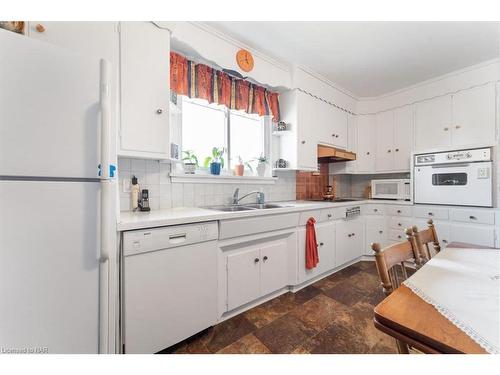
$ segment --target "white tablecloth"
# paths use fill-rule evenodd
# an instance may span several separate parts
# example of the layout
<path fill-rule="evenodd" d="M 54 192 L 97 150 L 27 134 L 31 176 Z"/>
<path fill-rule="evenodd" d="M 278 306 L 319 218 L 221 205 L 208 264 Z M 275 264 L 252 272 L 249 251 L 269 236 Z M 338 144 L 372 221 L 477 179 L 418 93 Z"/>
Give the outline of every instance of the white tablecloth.
<path fill-rule="evenodd" d="M 432 304 L 437 310 L 476 342 L 489 353 L 500 353 L 500 250 L 490 249 L 469 249 L 447 248 L 435 256 L 419 270 L 403 283 L 428 303 Z"/>

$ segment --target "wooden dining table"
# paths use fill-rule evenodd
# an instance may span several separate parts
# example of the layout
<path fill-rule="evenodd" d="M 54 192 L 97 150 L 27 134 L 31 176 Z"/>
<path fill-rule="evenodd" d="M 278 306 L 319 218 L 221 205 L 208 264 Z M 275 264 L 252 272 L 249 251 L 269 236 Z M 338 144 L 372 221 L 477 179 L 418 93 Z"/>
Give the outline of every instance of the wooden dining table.
<path fill-rule="evenodd" d="M 467 353 L 478 354 L 487 353 L 484 349 L 444 316 L 433 306 L 422 299 L 409 288 L 403 284 L 374 308 L 374 324 L 377 329 L 397 339 L 422 352 L 438 354 L 443 353 Z M 486 248 L 481 246 L 461 243 L 450 243 L 447 248 Z"/>

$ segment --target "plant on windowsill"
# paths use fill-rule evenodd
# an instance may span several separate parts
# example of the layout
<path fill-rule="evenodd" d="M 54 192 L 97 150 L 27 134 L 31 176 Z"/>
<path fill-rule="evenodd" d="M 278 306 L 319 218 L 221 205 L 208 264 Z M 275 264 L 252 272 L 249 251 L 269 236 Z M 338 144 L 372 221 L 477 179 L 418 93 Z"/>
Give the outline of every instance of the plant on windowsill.
<path fill-rule="evenodd" d="M 268 162 L 268 158 L 265 156 L 262 155 L 257 158 L 253 159 L 254 160 L 258 162 L 256 169 L 257 171 L 257 175 L 260 177 L 266 176 L 265 175 Z"/>
<path fill-rule="evenodd" d="M 196 155 L 190 150 L 186 150 L 188 151 L 183 151 L 184 157 L 182 158 L 183 164 L 183 166 L 185 174 L 195 174 L 196 169 L 198 166 L 198 159 Z"/>
<path fill-rule="evenodd" d="M 244 174 L 244 170 L 245 166 L 251 171 L 253 172 L 253 169 L 248 161 L 242 161 L 244 160 L 240 157 L 242 156 L 238 156 L 238 164 L 235 165 L 235 175 L 238 176 L 243 176 Z"/>
<path fill-rule="evenodd" d="M 204 164 L 205 168 L 211 167 L 210 168 L 210 173 L 213 175 L 220 175 L 221 169 L 224 168 L 224 161 L 223 156 L 225 152 L 225 148 L 223 147 L 219 148 L 215 147 L 213 147 L 212 152 L 212 156 L 209 156 L 205 158 Z"/>

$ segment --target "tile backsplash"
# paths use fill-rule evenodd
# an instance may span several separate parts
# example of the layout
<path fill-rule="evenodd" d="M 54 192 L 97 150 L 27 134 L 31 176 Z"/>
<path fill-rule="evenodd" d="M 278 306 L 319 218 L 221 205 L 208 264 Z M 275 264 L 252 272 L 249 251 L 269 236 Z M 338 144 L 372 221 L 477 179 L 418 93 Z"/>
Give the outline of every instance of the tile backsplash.
<path fill-rule="evenodd" d="M 161 163 L 155 160 L 119 158 L 118 163 L 119 192 L 120 200 L 120 211 L 127 211 L 131 210 L 131 201 L 130 192 L 124 192 L 124 184 L 129 187 L 132 176 L 136 176 L 141 189 L 148 189 L 151 210 L 180 207 L 198 207 L 230 203 L 233 194 L 236 188 L 240 188 L 240 196 L 255 190 L 260 190 L 264 192 L 266 201 L 280 201 L 295 200 L 296 192 L 295 171 L 281 171 L 277 173 L 278 179 L 274 185 L 246 184 L 182 183 L 171 183 L 169 175 L 172 166 L 167 163 Z M 254 202 L 255 197 L 249 197 L 247 202 Z"/>
<path fill-rule="evenodd" d="M 387 174 L 351 174 L 341 174 L 335 175 L 337 180 L 337 196 L 340 197 L 356 198 L 360 198 L 364 197 L 365 188 L 370 185 L 372 179 L 399 179 L 410 178 L 410 173 L 389 173 Z"/>

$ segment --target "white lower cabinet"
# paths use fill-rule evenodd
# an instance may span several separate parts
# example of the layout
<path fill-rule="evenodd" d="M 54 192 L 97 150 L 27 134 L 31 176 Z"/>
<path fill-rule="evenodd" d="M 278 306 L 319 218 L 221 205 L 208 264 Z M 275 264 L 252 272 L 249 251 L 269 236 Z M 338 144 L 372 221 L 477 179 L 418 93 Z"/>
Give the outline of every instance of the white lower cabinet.
<path fill-rule="evenodd" d="M 338 266 L 346 263 L 360 256 L 364 253 L 363 248 L 364 240 L 363 242 L 364 227 L 361 218 L 356 219 L 337 221 L 335 231 L 335 265 Z"/>
<path fill-rule="evenodd" d="M 387 236 L 387 225 L 385 217 L 370 216 L 365 218 L 365 245 L 362 252 L 365 255 L 371 256 L 375 254 L 371 248 L 371 243 L 379 243 L 383 249 L 385 247 L 388 245 Z"/>
<path fill-rule="evenodd" d="M 301 283 L 311 279 L 335 267 L 335 222 L 327 222 L 325 223 L 316 224 L 315 228 L 316 232 L 316 238 L 318 245 L 318 252 L 319 262 L 317 266 L 311 270 L 306 269 L 306 230 L 304 227 L 299 229 L 298 242 L 298 281 Z"/>
<path fill-rule="evenodd" d="M 495 247 L 495 229 L 493 226 L 489 226 L 469 224 L 454 224 L 450 224 L 450 235 L 451 241 L 456 242 L 461 242 L 479 245 L 489 247 Z"/>
<path fill-rule="evenodd" d="M 238 244 L 227 246 L 230 248 L 225 255 L 226 267 L 227 296 L 226 305 L 226 311 L 230 311 L 278 290 L 288 285 L 289 277 L 289 256 L 295 255 L 293 247 L 296 242 L 296 238 L 295 234 L 290 234 L 258 243 L 252 243 L 248 245 L 242 244 Z"/>

